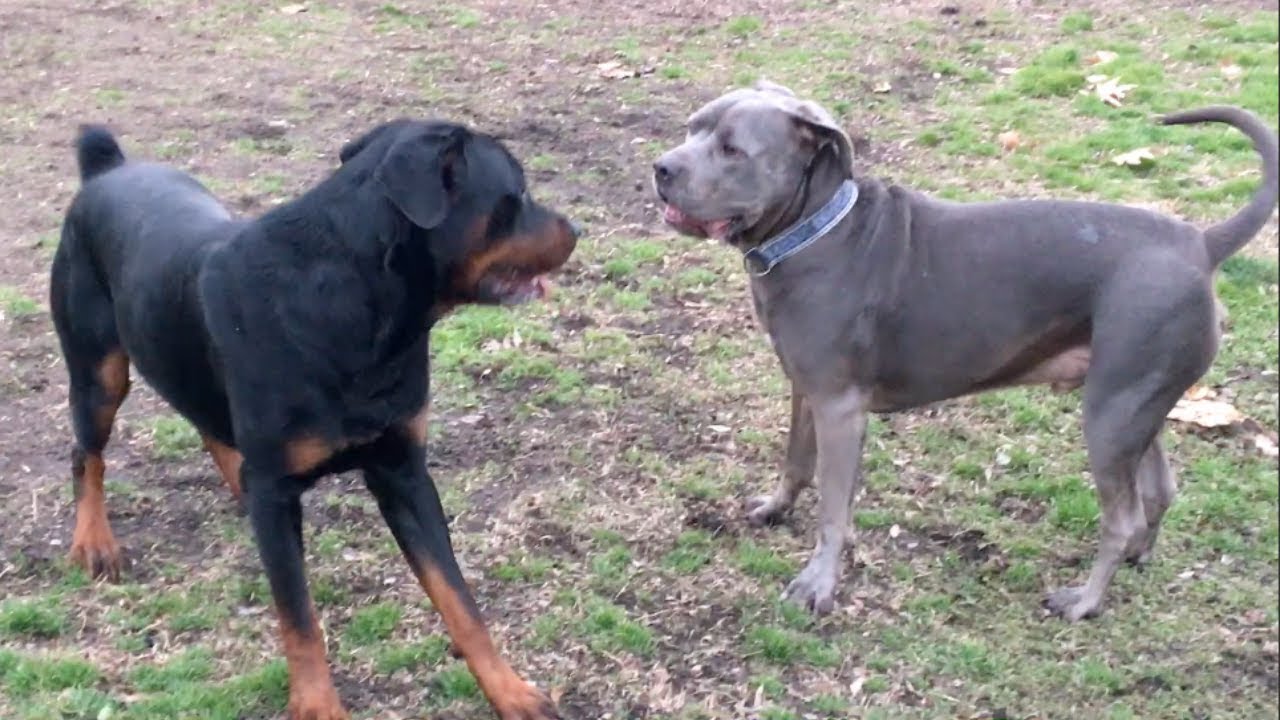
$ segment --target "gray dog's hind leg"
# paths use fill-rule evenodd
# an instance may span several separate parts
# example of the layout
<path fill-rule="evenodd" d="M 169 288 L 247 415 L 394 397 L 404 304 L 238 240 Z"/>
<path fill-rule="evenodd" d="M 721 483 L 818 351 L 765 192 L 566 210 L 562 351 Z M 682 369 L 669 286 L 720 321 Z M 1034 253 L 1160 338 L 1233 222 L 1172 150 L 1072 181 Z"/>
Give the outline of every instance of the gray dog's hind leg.
<path fill-rule="evenodd" d="M 1046 600 L 1049 609 L 1072 622 L 1098 614 L 1113 575 L 1123 560 L 1142 557 L 1154 542 L 1154 531 L 1173 496 L 1172 479 L 1157 440 L 1167 414 L 1185 390 L 1207 369 L 1216 351 L 1214 298 L 1206 283 L 1180 260 L 1157 256 L 1142 258 L 1143 268 L 1117 268 L 1112 285 L 1101 297 L 1095 317 L 1092 360 L 1085 386 L 1084 423 L 1089 462 L 1101 508 L 1100 543 L 1087 584 L 1055 591 Z"/>
<path fill-rule="evenodd" d="M 1137 483 L 1146 521 L 1145 533 L 1140 541 L 1133 544 L 1127 559 L 1131 564 L 1142 566 L 1149 561 L 1154 548 L 1163 516 L 1171 504 L 1177 492 L 1176 479 L 1168 463 L 1158 436 L 1150 445 L 1140 461 L 1137 470 Z"/>
<path fill-rule="evenodd" d="M 757 526 L 773 522 L 790 510 L 801 491 L 812 483 L 816 459 L 816 440 L 812 412 L 802 394 L 793 387 L 791 398 L 791 415 L 787 449 L 781 480 L 772 494 L 754 497 L 746 502 L 748 521 Z"/>
<path fill-rule="evenodd" d="M 861 460 L 867 424 L 865 399 L 861 390 L 851 389 L 836 396 L 811 401 L 817 451 L 816 475 L 820 497 L 820 522 L 816 547 L 807 565 L 785 591 L 784 597 L 818 614 L 824 614 L 833 610 L 835 589 L 839 577 L 842 554 L 848 533 L 852 502 L 861 484 Z"/>

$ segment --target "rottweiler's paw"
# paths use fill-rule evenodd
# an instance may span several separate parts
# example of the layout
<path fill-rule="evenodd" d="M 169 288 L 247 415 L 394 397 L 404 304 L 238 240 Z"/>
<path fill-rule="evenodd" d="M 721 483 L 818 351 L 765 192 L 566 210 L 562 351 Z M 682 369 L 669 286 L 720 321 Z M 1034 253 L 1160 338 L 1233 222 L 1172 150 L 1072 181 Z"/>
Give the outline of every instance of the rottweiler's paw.
<path fill-rule="evenodd" d="M 343 707 L 335 689 L 331 685 L 327 687 L 301 688 L 291 688 L 288 712 L 290 720 L 349 720 L 349 715 Z"/>
<path fill-rule="evenodd" d="M 762 495 L 748 499 L 744 505 L 749 523 L 758 527 L 779 522 L 791 506 L 774 495 Z"/>
<path fill-rule="evenodd" d="M 104 577 L 113 583 L 119 581 L 124 565 L 123 555 L 120 548 L 109 529 L 100 531 L 77 533 L 68 555 L 68 561 L 81 568 L 92 578 Z"/>
<path fill-rule="evenodd" d="M 1049 594 L 1045 600 L 1045 605 L 1050 612 L 1061 617 L 1069 622 L 1075 622 L 1097 616 L 1102 608 L 1100 598 L 1092 597 L 1086 590 L 1085 586 L 1063 588 Z"/>
<path fill-rule="evenodd" d="M 836 571 L 815 557 L 788 586 L 782 597 L 817 615 L 826 615 L 834 609 L 835 603 Z"/>
<path fill-rule="evenodd" d="M 498 717 L 502 720 L 560 720 L 561 717 L 554 705 L 544 694 L 527 682 L 519 681 L 518 685 L 514 683 L 501 696 L 490 698 Z"/>

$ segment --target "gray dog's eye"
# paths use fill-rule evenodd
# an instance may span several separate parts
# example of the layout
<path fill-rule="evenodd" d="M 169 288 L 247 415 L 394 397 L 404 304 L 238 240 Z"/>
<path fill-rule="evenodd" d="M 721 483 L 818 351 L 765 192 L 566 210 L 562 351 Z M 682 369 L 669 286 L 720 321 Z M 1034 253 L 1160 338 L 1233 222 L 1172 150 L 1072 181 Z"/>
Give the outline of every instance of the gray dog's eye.
<path fill-rule="evenodd" d="M 735 146 L 728 142 L 723 142 L 721 148 L 722 153 L 727 157 L 735 157 L 741 154 L 741 150 Z"/>

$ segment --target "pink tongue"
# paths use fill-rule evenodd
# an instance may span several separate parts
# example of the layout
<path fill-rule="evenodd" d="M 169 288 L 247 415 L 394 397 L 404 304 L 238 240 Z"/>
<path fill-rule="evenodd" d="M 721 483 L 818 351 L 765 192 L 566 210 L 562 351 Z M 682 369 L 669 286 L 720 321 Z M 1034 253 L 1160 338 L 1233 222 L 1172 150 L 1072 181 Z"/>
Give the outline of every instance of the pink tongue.
<path fill-rule="evenodd" d="M 688 220 L 684 213 L 672 205 L 665 205 L 664 214 L 664 220 L 669 223 L 678 224 L 686 224 Z"/>
<path fill-rule="evenodd" d="M 535 292 L 536 297 L 540 298 L 545 298 L 549 296 L 553 288 L 552 284 L 544 275 L 538 275 L 531 280 L 531 284 Z"/>
<path fill-rule="evenodd" d="M 723 240 L 727 237 L 731 221 L 726 219 L 708 222 L 703 226 L 708 235 L 717 239 Z"/>

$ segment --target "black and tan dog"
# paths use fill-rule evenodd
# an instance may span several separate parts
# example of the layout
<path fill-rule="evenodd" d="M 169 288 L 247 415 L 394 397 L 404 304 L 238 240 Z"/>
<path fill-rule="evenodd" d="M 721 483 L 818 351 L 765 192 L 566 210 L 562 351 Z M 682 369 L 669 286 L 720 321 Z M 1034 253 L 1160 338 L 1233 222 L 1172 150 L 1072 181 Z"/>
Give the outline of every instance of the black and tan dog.
<path fill-rule="evenodd" d="M 300 495 L 323 475 L 358 468 L 416 577 L 442 615 L 449 633 L 498 715 L 505 720 L 543 720 L 557 716 L 547 698 L 518 676 L 496 650 L 456 563 L 438 494 L 425 468 L 429 328 L 447 310 L 462 303 L 517 303 L 544 295 L 544 274 L 561 266 L 574 249 L 576 233 L 570 221 L 529 199 L 521 166 L 498 141 L 450 123 L 400 120 L 377 127 L 341 149 L 342 166 L 308 193 L 254 220 L 235 220 L 197 181 L 173 167 L 126 161 L 115 139 L 103 128 L 83 128 L 77 148 L 83 186 L 68 211 L 52 272 L 51 307 L 70 377 L 70 405 L 75 435 L 72 470 L 77 509 L 71 559 L 94 575 L 118 576 L 123 562 L 103 504 L 103 454 L 116 412 L 129 390 L 129 364 L 201 433 L 228 486 L 245 501 L 274 599 L 290 675 L 289 713 L 297 720 L 326 720 L 347 717 L 330 677 L 322 635 L 304 576 Z"/>

